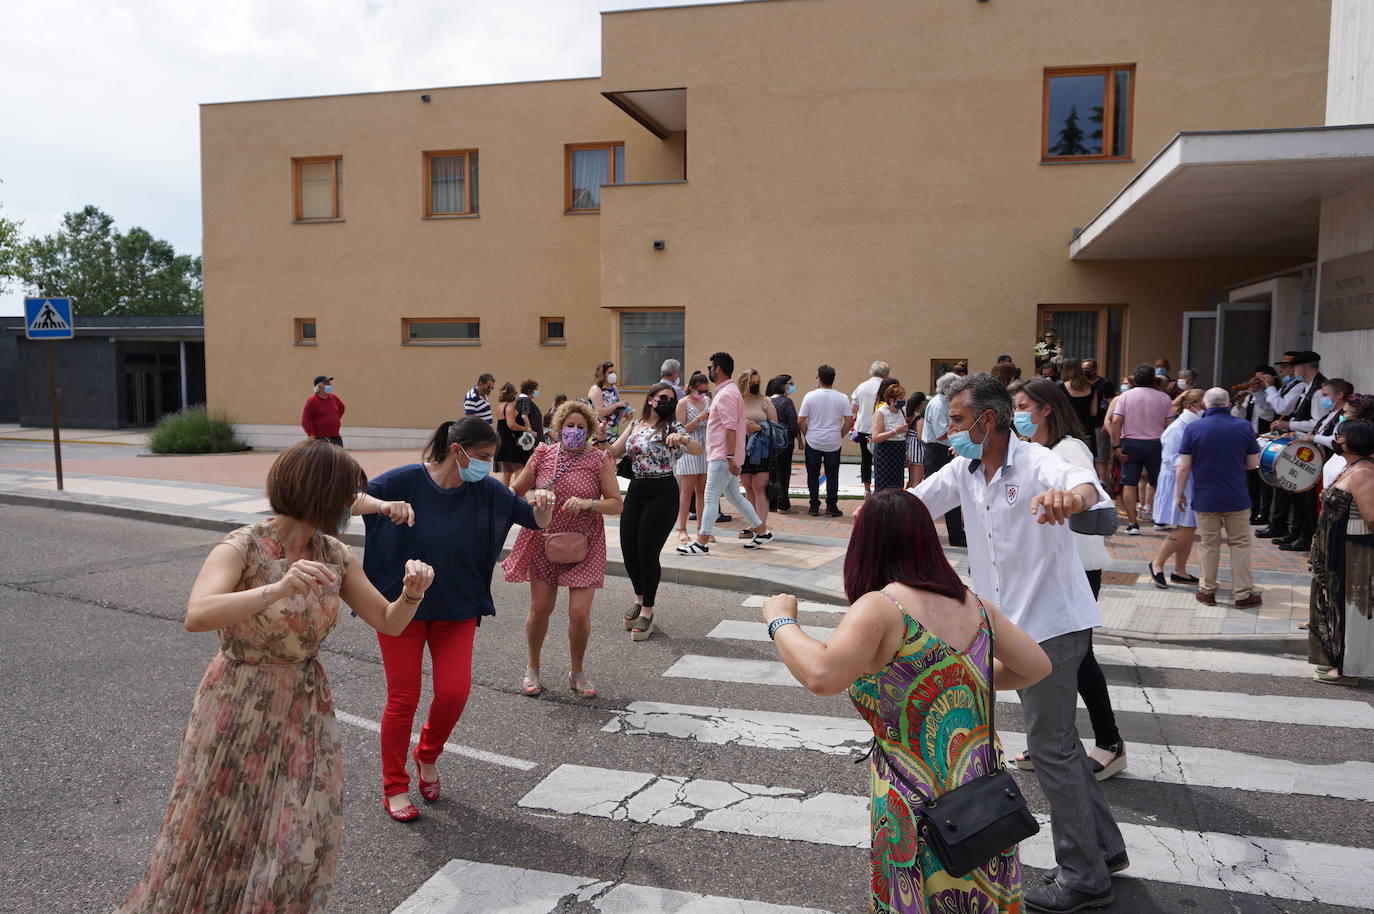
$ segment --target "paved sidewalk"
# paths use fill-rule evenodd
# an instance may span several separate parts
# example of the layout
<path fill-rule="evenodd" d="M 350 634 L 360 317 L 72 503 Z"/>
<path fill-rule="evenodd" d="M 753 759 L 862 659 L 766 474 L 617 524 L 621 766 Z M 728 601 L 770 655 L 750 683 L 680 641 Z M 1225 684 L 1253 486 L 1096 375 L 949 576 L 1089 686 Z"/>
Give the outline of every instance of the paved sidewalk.
<path fill-rule="evenodd" d="M 102 444 L 142 448 L 146 447 L 147 431 L 120 429 L 70 429 L 62 428 L 60 432 L 60 439 L 63 443 Z M 52 435 L 50 427 L 31 427 L 10 423 L 0 423 L 0 441 L 52 442 Z"/>
<path fill-rule="evenodd" d="M 40 504 L 71 509 L 100 511 L 223 530 L 263 517 L 268 510 L 261 486 L 276 453 L 165 457 L 133 455 L 111 448 L 111 455 L 64 461 L 66 492 L 56 492 L 50 463 L 38 460 L 0 466 L 0 502 Z M 1224 553 L 1219 606 L 1207 607 L 1195 602 L 1192 588 L 1177 585 L 1157 590 L 1143 572 L 1163 536 L 1149 528 L 1139 537 L 1114 536 L 1108 543 L 1113 560 L 1104 577 L 1101 604 L 1105 628 L 1111 633 L 1202 640 L 1240 636 L 1299 636 L 1298 623 L 1306 619 L 1309 585 L 1305 556 L 1280 552 L 1259 540 L 1253 552 L 1256 578 L 1266 600 L 1259 609 L 1244 610 L 1232 606 Z M 717 527 L 718 542 L 709 556 L 685 557 L 675 554 L 676 535 L 671 536 L 663 557 L 664 580 L 691 585 L 719 587 L 755 593 L 792 592 L 803 598 L 828 603 L 843 603 L 843 562 L 857 501 L 844 501 L 845 518 L 808 517 L 806 496 L 793 496 L 794 514 L 772 516 L 778 540 L 762 550 L 745 550 L 737 537 L 741 522 Z M 369 476 L 418 459 L 414 451 L 354 451 Z M 608 518 L 608 562 L 611 573 L 623 574 L 615 518 Z M 966 550 L 946 548 L 946 554 L 958 573 L 967 578 Z M 857 467 L 845 466 L 844 489 L 858 494 Z M 348 539 L 360 545 L 362 524 L 355 518 Z M 794 473 L 794 487 L 804 479 Z"/>

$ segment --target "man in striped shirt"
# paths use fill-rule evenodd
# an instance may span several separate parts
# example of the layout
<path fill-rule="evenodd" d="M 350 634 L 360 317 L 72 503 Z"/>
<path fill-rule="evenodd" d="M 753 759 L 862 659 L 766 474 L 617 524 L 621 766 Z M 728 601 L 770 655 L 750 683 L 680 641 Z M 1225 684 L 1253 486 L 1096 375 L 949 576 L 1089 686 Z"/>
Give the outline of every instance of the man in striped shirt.
<path fill-rule="evenodd" d="M 494 374 L 482 373 L 479 377 L 474 387 L 469 390 L 465 397 L 464 406 L 464 416 L 476 416 L 490 424 L 494 421 L 492 409 L 486 398 L 494 388 L 495 382 Z"/>

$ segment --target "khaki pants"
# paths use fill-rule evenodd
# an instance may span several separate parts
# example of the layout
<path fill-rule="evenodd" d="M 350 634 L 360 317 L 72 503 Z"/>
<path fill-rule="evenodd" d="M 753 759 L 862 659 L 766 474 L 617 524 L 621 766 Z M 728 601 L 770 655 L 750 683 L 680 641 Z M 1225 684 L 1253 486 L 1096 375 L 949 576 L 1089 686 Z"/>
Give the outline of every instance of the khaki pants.
<path fill-rule="evenodd" d="M 1242 600 L 1254 592 L 1249 551 L 1253 539 L 1249 523 L 1250 510 L 1222 512 L 1197 512 L 1197 529 L 1201 566 L 1199 592 L 1209 594 L 1216 593 L 1221 543 L 1221 534 L 1224 527 L 1230 554 L 1234 597 Z"/>

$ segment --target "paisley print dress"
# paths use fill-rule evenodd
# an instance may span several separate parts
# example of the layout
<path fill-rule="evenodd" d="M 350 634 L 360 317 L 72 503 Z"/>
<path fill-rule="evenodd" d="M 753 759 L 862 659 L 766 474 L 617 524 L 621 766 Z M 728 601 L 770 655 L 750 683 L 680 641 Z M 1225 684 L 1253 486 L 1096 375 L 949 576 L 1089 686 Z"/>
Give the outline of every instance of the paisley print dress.
<path fill-rule="evenodd" d="M 990 636 L 986 614 L 980 603 L 981 623 L 972 644 L 961 652 L 927 631 L 891 597 L 907 623 L 905 641 L 894 659 L 877 673 L 859 678 L 848 691 L 859 714 L 871 725 L 880 752 L 871 754 L 871 912 L 902 914 L 1020 914 L 1023 905 L 1017 848 L 1010 848 L 962 879 L 949 875 L 915 829 L 915 815 L 922 803 L 888 767 L 897 767 L 904 778 L 935 798 L 994 769 L 1000 749 L 989 736 Z"/>
<path fill-rule="evenodd" d="M 272 912 L 276 914 L 314 914 L 325 911 L 340 847 L 343 774 L 338 732 L 327 679 L 317 657 L 320 644 L 337 622 L 340 604 L 338 589 L 350 557 L 347 545 L 317 532 L 306 556 L 330 566 L 337 579 L 319 595 L 294 594 L 219 632 L 221 651 L 212 659 L 196 694 L 180 751 L 167 812 L 145 876 L 115 914 L 221 914 L 225 912 Z M 240 551 L 247 565 L 236 590 L 245 590 L 276 582 L 290 566 L 269 522 L 264 522 L 229 533 L 223 542 Z"/>

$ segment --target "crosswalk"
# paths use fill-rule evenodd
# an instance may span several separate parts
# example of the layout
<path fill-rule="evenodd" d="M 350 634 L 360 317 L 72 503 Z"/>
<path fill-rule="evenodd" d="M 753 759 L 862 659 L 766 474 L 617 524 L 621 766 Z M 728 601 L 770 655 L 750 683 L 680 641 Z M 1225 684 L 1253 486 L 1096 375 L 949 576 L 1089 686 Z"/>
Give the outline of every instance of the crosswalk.
<path fill-rule="evenodd" d="M 756 708 L 636 700 L 608 713 L 601 739 L 683 740 L 716 761 L 710 777 L 693 771 L 554 763 L 516 803 L 531 815 L 562 817 L 573 823 L 601 820 L 757 841 L 762 854 L 775 842 L 800 842 L 816 848 L 865 849 L 869 841 L 868 798 L 846 757 L 867 744 L 871 732 L 859 717 L 771 711 L 799 686 L 775 656 L 752 612 L 753 598 L 707 632 L 694 632 L 694 645 L 719 643 L 722 655 L 693 653 L 661 658 L 661 677 L 682 695 L 747 695 Z M 1335 737 L 1353 747 L 1372 745 L 1374 707 L 1356 697 L 1293 695 L 1311 668 L 1296 658 L 1194 649 L 1098 644 L 1095 654 L 1108 667 L 1187 671 L 1189 683 L 1217 687 L 1175 688 L 1114 683 L 1109 687 L 1117 712 L 1151 714 L 1170 738 L 1152 742 L 1128 740 L 1129 768 L 1106 788 L 1111 801 L 1117 783 L 1142 782 L 1164 791 L 1225 790 L 1225 805 L 1241 810 L 1292 797 L 1316 798 L 1358 821 L 1374 815 L 1374 761 L 1310 761 L 1291 758 L 1306 739 Z M 1122 815 L 1122 830 L 1132 861 L 1125 878 L 1196 890 L 1218 890 L 1256 899 L 1263 897 L 1368 910 L 1366 874 L 1374 870 L 1374 849 L 1207 827 L 1208 822 L 1170 823 L 1167 803 L 1144 815 Z M 393 914 L 459 914 L 506 911 L 677 912 L 687 914 L 826 914 L 803 897 L 785 899 L 796 906 L 567 874 L 454 859 L 415 892 Z M 718 776 L 739 753 L 803 753 L 816 766 L 844 766 L 833 780 L 845 789 L 775 782 L 762 776 L 758 763 L 739 765 L 738 775 Z M 1253 744 L 1271 747 L 1271 755 L 1217 748 L 1206 736 L 1223 721 L 1253 729 Z M 1020 848 L 1023 863 L 1036 867 L 1054 866 L 1050 829 L 1045 827 Z M 1008 755 L 1025 749 L 1025 734 L 1009 729 L 1000 732 Z M 836 611 L 825 604 L 802 604 L 803 622 Z M 806 624 L 807 631 L 824 639 L 834 629 Z M 998 698 L 1014 706 L 1018 697 L 1011 691 Z M 1262 826 L 1244 815 L 1231 820 Z M 1034 774 L 1016 773 L 1029 784 Z M 865 906 L 860 897 L 847 910 Z"/>

